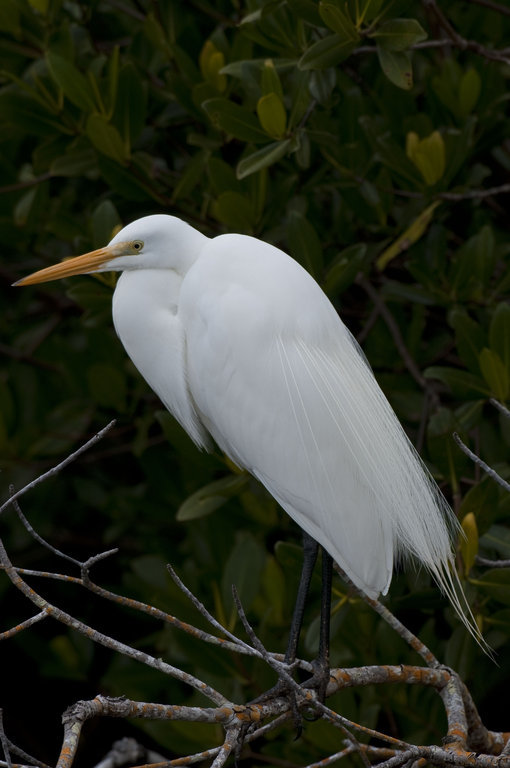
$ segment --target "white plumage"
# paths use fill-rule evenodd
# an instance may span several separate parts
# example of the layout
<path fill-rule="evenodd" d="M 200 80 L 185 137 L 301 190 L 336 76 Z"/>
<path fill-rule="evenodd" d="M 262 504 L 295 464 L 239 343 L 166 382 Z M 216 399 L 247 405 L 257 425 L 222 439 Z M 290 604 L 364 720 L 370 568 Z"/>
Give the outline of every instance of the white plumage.
<path fill-rule="evenodd" d="M 175 217 L 159 215 L 136 220 L 120 231 L 107 247 L 38 273 L 20 282 L 36 282 L 79 272 L 121 270 L 113 301 L 114 326 L 127 352 L 145 379 L 199 447 L 208 448 L 212 439 L 236 463 L 257 477 L 291 517 L 326 549 L 354 583 L 372 597 L 388 591 L 396 556 L 413 555 L 430 571 L 451 600 L 467 627 L 476 634 L 457 597 L 451 541 L 457 521 L 410 443 L 355 342 L 320 287 L 300 265 L 282 251 L 253 237 L 227 234 L 210 239 Z"/>

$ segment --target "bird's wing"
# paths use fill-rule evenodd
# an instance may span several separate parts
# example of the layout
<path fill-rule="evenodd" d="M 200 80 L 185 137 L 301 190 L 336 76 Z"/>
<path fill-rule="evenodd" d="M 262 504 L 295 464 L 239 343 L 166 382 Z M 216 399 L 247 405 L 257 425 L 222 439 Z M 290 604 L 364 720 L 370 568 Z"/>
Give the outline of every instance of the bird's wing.
<path fill-rule="evenodd" d="M 388 589 L 393 565 L 394 532 L 390 516 L 381 513 L 378 486 L 372 475 L 380 473 L 370 422 L 371 412 L 367 412 L 359 369 L 373 378 L 337 315 L 316 284 L 301 270 L 282 268 L 280 288 L 260 280 L 261 254 L 257 254 L 258 263 L 252 272 L 249 259 L 244 272 L 237 261 L 229 272 L 227 264 L 199 268 L 181 294 L 187 342 L 188 384 L 200 418 L 222 449 L 236 462 L 257 477 L 297 523 L 322 544 L 355 583 L 372 596 Z"/>

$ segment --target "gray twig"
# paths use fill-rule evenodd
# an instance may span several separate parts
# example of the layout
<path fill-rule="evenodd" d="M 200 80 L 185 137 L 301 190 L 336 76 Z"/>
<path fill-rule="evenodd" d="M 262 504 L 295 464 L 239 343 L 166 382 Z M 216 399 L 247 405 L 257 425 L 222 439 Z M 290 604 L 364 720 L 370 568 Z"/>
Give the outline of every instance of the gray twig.
<path fill-rule="evenodd" d="M 464 454 L 470 458 L 474 463 L 482 469 L 494 480 L 507 491 L 510 492 L 510 484 L 506 481 L 493 469 L 467 447 L 458 434 L 459 433 L 453 432 L 453 437 L 455 441 Z"/>
<path fill-rule="evenodd" d="M 57 474 L 82 454 L 102 439 L 105 435 L 115 424 L 117 420 L 113 420 L 79 448 L 68 456 L 58 464 L 32 481 L 12 495 L 0 508 L 0 515 L 11 504 L 27 492 L 35 487 L 47 479 Z"/>

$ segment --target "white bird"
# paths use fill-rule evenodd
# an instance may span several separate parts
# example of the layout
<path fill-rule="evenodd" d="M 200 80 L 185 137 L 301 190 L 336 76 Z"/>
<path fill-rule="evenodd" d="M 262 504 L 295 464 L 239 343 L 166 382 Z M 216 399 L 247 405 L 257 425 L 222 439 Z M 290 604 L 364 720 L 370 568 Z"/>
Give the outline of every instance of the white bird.
<path fill-rule="evenodd" d="M 231 460 L 255 476 L 294 520 L 329 553 L 356 586 L 373 599 L 388 592 L 395 560 L 410 555 L 425 566 L 451 601 L 461 619 L 475 637 L 481 638 L 458 584 L 451 539 L 458 527 L 455 517 L 407 437 L 358 346 L 319 285 L 296 261 L 274 246 L 248 236 L 228 233 L 210 239 L 178 218 L 167 215 L 151 215 L 128 224 L 105 247 L 36 272 L 16 284 L 27 285 L 83 273 L 122 271 L 113 296 L 113 320 L 118 336 L 136 367 L 199 448 L 209 449 L 213 439 Z"/>

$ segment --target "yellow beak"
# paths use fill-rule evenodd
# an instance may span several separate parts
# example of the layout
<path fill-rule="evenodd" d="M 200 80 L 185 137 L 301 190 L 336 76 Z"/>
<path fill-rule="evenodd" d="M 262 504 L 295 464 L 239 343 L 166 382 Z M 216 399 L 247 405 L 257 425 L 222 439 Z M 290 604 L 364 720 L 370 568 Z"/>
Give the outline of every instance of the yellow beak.
<path fill-rule="evenodd" d="M 66 260 L 58 264 L 50 266 L 35 272 L 21 279 L 13 284 L 16 286 L 22 286 L 46 282 L 74 275 L 90 273 L 95 271 L 109 261 L 120 255 L 119 250 L 119 245 L 115 246 L 108 246 Z"/>

